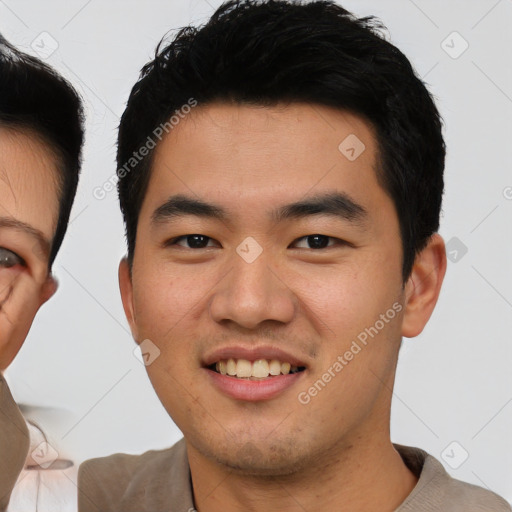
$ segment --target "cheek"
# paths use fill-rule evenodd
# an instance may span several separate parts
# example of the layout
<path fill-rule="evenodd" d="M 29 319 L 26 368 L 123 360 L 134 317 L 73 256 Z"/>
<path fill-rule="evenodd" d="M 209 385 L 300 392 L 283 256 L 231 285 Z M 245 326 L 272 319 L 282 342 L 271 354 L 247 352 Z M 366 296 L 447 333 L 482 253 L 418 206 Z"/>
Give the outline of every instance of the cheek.
<path fill-rule="evenodd" d="M 208 287 L 203 280 L 198 278 L 197 271 L 194 278 L 190 278 L 184 273 L 167 273 L 159 269 L 150 269 L 134 276 L 133 285 L 135 319 L 140 338 L 154 339 L 155 343 L 164 345 L 166 341 L 175 337 L 177 331 L 181 331 L 186 326 L 190 324 L 190 320 L 194 314 L 194 307 L 200 303 Z"/>
<path fill-rule="evenodd" d="M 29 296 L 25 295 L 21 301 L 16 295 L 16 290 L 13 290 L 9 297 L 2 304 L 0 311 L 0 368 L 4 368 L 8 366 L 20 349 L 29 331 L 39 306 L 36 295 L 32 294 Z"/>
<path fill-rule="evenodd" d="M 194 378 L 190 369 L 195 362 L 196 338 L 198 327 L 194 316 L 198 302 L 205 292 L 199 294 L 200 283 L 190 287 L 190 280 L 184 276 L 167 275 L 161 271 L 150 274 L 140 275 L 139 283 L 145 283 L 140 287 L 134 279 L 134 305 L 139 341 L 149 340 L 157 347 L 148 349 L 155 352 L 155 360 L 145 368 L 153 386 L 169 414 L 178 425 L 184 424 L 189 413 L 188 397 L 195 386 Z"/>
<path fill-rule="evenodd" d="M 374 261 L 365 265 L 363 261 L 357 266 L 346 271 L 330 272 L 322 278 L 313 275 L 310 282 L 316 282 L 315 287 L 303 288 L 301 296 L 308 306 L 310 322 L 315 323 L 323 338 L 318 364 L 314 369 L 313 382 L 319 380 L 333 382 L 312 407 L 313 412 L 319 403 L 329 402 L 356 409 L 374 399 L 381 388 L 383 382 L 387 382 L 392 371 L 400 341 L 403 295 L 398 264 L 395 271 L 381 272 L 382 267 Z M 318 389 L 312 389 L 312 395 L 306 390 L 306 398 L 316 396 Z"/>
<path fill-rule="evenodd" d="M 343 338 L 354 336 L 362 329 L 374 324 L 400 297 L 400 282 L 392 271 L 376 272 L 373 265 L 371 269 L 359 264 L 357 268 L 344 270 L 324 271 L 315 275 L 309 275 L 308 282 L 303 282 L 300 287 L 296 288 L 297 294 L 319 320 L 323 321 L 328 332 L 335 333 Z"/>

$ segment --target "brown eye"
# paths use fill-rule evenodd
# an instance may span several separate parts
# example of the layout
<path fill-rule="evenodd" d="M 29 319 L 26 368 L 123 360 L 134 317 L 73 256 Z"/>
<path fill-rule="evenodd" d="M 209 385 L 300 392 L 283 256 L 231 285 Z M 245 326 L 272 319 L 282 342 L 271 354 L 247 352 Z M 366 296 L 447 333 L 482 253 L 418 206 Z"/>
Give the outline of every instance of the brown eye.
<path fill-rule="evenodd" d="M 13 252 L 7 249 L 0 247 L 0 267 L 6 268 L 10 268 L 19 265 L 26 265 L 23 259 Z"/>
<path fill-rule="evenodd" d="M 319 249 L 323 249 L 331 246 L 336 244 L 329 245 L 329 242 L 337 239 L 325 235 L 317 234 L 312 234 L 314 235 L 309 235 L 301 238 L 295 241 L 295 245 L 300 242 L 304 242 L 310 246 L 308 247 L 303 247 L 301 248 Z"/>
<path fill-rule="evenodd" d="M 198 249 L 207 248 L 209 241 L 214 240 L 209 237 L 199 234 L 192 234 L 190 235 L 186 235 L 178 237 L 172 240 L 169 245 L 178 245 L 183 246 L 180 242 L 184 242 L 189 245 L 185 248 Z"/>

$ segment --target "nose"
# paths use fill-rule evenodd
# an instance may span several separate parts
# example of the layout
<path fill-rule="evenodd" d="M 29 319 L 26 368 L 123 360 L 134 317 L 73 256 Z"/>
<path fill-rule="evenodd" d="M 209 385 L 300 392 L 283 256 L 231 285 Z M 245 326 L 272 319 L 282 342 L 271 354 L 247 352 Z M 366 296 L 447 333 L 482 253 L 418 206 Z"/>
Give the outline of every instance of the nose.
<path fill-rule="evenodd" d="M 298 302 L 295 295 L 285 281 L 276 266 L 272 264 L 269 251 L 265 250 L 256 260 L 249 263 L 235 253 L 231 259 L 232 269 L 219 283 L 210 300 L 210 314 L 213 320 L 219 323 L 233 322 L 247 329 L 254 329 L 264 322 L 269 321 L 288 323 L 294 318 Z"/>

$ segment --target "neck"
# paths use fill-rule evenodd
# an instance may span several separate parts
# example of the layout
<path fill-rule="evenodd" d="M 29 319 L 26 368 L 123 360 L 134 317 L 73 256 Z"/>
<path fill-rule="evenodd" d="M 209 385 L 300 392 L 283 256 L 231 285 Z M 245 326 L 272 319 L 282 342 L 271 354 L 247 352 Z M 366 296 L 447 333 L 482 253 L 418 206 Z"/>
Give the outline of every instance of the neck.
<path fill-rule="evenodd" d="M 407 467 L 391 443 L 388 431 L 376 434 L 375 429 L 370 435 L 357 436 L 358 441 L 347 443 L 329 461 L 325 459 L 303 471 L 279 477 L 269 477 L 241 474 L 203 456 L 187 442 L 187 447 L 195 498 L 196 509 L 200 512 L 250 512 L 273 507 L 284 512 L 348 511 L 355 512 L 392 512 L 404 501 L 417 483 L 417 479 Z"/>

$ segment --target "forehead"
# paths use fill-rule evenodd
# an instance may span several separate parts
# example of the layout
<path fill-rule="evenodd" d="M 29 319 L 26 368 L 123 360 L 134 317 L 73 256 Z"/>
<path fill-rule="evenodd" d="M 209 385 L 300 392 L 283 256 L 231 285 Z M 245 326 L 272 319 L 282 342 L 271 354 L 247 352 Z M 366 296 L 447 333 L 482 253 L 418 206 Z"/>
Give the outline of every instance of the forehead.
<path fill-rule="evenodd" d="M 57 159 L 51 149 L 35 134 L 29 131 L 14 130 L 0 125 L 0 217 L 22 222 L 41 232 L 50 241 L 56 228 L 59 207 L 58 190 L 58 176 Z"/>
<path fill-rule="evenodd" d="M 377 143 L 372 126 L 364 120 L 350 113 L 323 106 L 301 103 L 268 107 L 214 103 L 197 107 L 174 127 L 156 148 L 150 181 L 144 204 L 164 202 L 170 194 L 184 194 L 213 199 L 219 204 L 232 204 L 240 217 L 240 210 L 245 210 L 244 215 L 261 208 L 269 210 L 280 204 L 296 200 L 301 197 L 335 191 L 345 193 L 367 203 L 383 201 L 386 194 L 377 180 L 376 167 Z"/>

